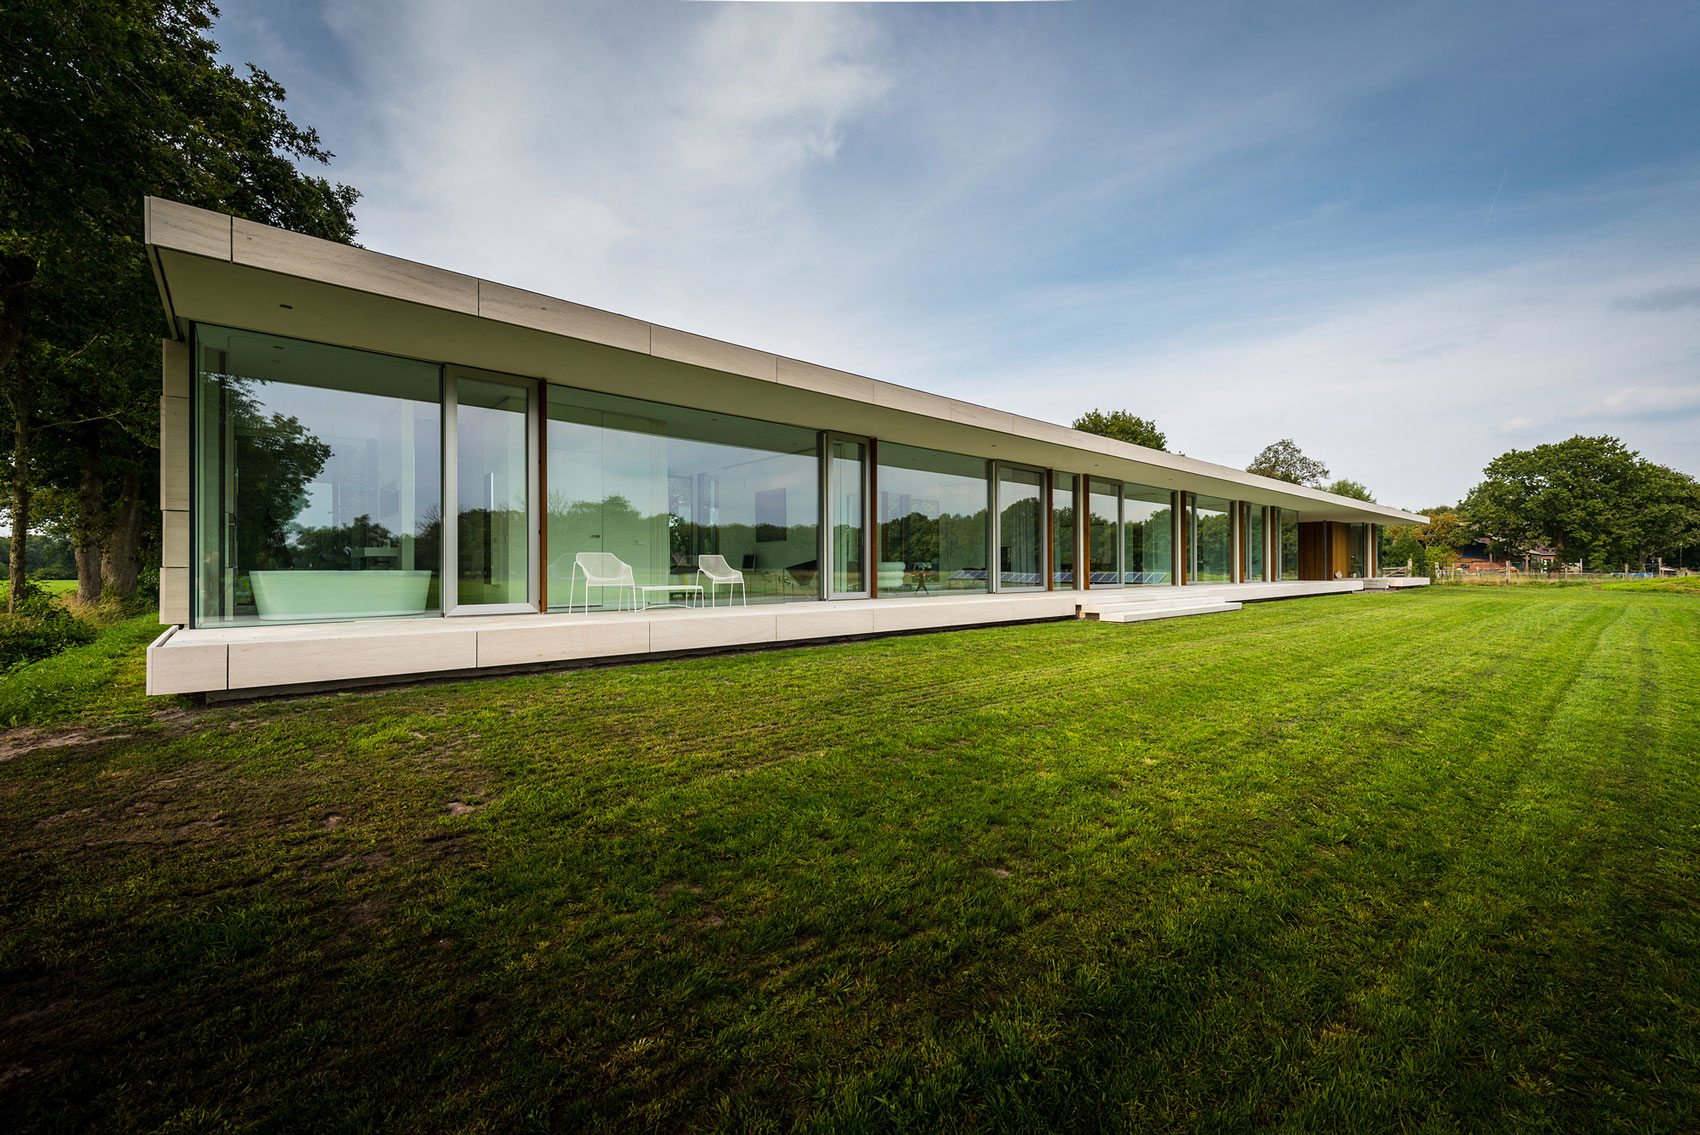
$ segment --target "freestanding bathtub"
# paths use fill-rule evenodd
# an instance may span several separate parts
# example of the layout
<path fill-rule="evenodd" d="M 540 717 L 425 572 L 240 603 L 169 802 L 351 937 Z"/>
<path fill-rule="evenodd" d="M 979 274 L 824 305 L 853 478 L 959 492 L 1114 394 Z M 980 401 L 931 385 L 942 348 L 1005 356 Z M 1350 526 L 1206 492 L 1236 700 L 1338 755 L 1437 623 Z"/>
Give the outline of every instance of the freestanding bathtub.
<path fill-rule="evenodd" d="M 303 621 L 337 619 L 364 616 L 391 616 L 425 614 L 432 572 L 427 570 L 378 569 L 355 571 L 253 571 L 249 573 L 259 619 L 273 621 Z"/>

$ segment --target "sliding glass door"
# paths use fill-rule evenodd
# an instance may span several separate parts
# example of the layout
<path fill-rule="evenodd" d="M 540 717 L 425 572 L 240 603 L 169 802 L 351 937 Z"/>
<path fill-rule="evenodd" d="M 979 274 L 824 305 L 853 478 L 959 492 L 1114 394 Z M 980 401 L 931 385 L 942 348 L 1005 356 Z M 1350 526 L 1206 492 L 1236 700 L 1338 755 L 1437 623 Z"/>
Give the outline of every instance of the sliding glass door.
<path fill-rule="evenodd" d="M 512 613 L 535 610 L 538 587 L 536 533 L 537 463 L 535 443 L 538 395 L 536 383 L 450 367 L 446 389 L 445 479 L 447 492 L 446 557 L 450 577 L 445 606 L 449 614 Z"/>
<path fill-rule="evenodd" d="M 829 575 L 826 584 L 828 598 L 866 597 L 871 593 L 865 570 L 869 534 L 866 519 L 866 502 L 868 498 L 868 443 L 864 440 L 827 435 L 825 451 L 827 469 L 824 481 L 827 499 Z"/>

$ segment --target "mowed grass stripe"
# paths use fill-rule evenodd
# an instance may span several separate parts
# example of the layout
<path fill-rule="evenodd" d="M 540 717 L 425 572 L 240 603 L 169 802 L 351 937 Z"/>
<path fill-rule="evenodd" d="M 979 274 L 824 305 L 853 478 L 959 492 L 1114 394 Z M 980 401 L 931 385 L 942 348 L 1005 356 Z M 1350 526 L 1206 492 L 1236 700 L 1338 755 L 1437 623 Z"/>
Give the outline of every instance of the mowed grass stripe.
<path fill-rule="evenodd" d="M 52 1071 L 6 1084 L 29 1130 L 162 1127 L 369 1130 L 1681 1130 L 1695 1106 L 1697 722 L 1696 602 L 1684 595 L 1442 591 L 1249 606 L 1236 615 L 1130 626 L 1056 624 L 206 710 L 116 726 L 133 736 L 52 746 L 0 763 L 0 831 L 20 863 L 1 889 L 6 1014 L 37 1012 L 0 1058 Z"/>

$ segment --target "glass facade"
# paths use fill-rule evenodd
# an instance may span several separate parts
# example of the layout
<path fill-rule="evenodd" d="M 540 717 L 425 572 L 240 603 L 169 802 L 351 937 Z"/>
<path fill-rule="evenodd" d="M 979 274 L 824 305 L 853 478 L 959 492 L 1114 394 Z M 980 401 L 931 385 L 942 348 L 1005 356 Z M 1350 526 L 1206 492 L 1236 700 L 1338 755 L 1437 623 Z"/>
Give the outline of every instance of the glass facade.
<path fill-rule="evenodd" d="M 196 624 L 203 626 L 417 615 L 441 610 L 441 368 L 436 365 L 277 337 L 204 325 L 196 327 L 194 396 L 193 605 Z"/>
<path fill-rule="evenodd" d="M 1004 590 L 1043 587 L 1044 529 L 1043 487 L 1044 475 L 1041 471 L 999 466 L 997 492 L 998 525 L 997 536 L 999 587 Z"/>
<path fill-rule="evenodd" d="M 1245 563 L 1244 582 L 1261 582 L 1265 576 L 1267 545 L 1266 510 L 1262 505 L 1246 504 L 1244 521 Z"/>
<path fill-rule="evenodd" d="M 1075 478 L 1072 474 L 1052 473 L 1052 514 L 1051 525 L 1053 586 L 1057 589 L 1071 589 L 1078 586 L 1075 569 L 1076 563 L 1075 519 L 1076 515 Z"/>
<path fill-rule="evenodd" d="M 1091 587 L 1112 587 L 1121 585 L 1121 570 L 1119 564 L 1121 549 L 1120 515 L 1121 487 L 1119 483 L 1093 479 L 1088 479 L 1087 548 Z"/>
<path fill-rule="evenodd" d="M 862 566 L 867 544 L 864 498 L 865 494 L 866 443 L 854 440 L 834 438 L 829 443 L 828 472 L 828 494 L 830 505 L 831 565 L 830 592 L 834 595 L 853 596 L 866 595 L 869 591 Z"/>
<path fill-rule="evenodd" d="M 1298 514 L 1211 497 L 990 461 L 981 457 L 864 438 L 214 326 L 196 326 L 194 346 L 190 585 L 194 625 L 211 626 L 530 610 L 615 607 L 691 597 L 703 556 L 743 575 L 740 603 L 962 593 L 1174 584 L 1182 566 L 1189 582 L 1221 582 L 1298 576 Z M 1346 532 L 1353 578 L 1370 571 L 1379 546 L 1369 525 L 1352 524 Z M 605 582 L 591 595 L 590 576 L 622 579 L 627 592 L 617 600 Z"/>
<path fill-rule="evenodd" d="M 1173 492 L 1130 484 L 1123 488 L 1123 580 L 1130 585 L 1173 584 L 1173 555 L 1174 527 Z"/>
<path fill-rule="evenodd" d="M 1195 494 L 1192 498 L 1192 512 L 1190 525 L 1192 571 L 1189 578 L 1191 582 L 1206 583 L 1231 582 L 1233 501 Z"/>
<path fill-rule="evenodd" d="M 548 592 L 551 609 L 585 601 L 587 572 L 580 565 L 583 553 L 609 553 L 632 568 L 634 585 L 697 584 L 697 556 L 718 555 L 743 574 L 748 603 L 818 598 L 819 466 L 817 434 L 807 429 L 550 385 L 546 398 Z M 598 589 L 598 599 L 612 606 L 619 602 L 612 590 Z"/>
<path fill-rule="evenodd" d="M 532 550 L 529 539 L 531 447 L 528 443 L 528 385 L 454 375 L 455 411 L 455 601 L 457 605 L 506 606 L 528 603 Z"/>
<path fill-rule="evenodd" d="M 986 591 L 989 587 L 987 561 L 989 484 L 986 460 L 892 443 L 879 445 L 876 475 L 879 561 L 877 582 L 879 595 L 933 595 L 969 591 Z"/>

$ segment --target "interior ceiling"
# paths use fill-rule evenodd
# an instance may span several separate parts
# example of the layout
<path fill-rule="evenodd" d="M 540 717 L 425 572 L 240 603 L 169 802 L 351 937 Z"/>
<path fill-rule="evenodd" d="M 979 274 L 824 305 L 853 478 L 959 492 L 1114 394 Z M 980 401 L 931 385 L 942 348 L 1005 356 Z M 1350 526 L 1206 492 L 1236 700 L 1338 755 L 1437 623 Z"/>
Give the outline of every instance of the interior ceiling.
<path fill-rule="evenodd" d="M 1038 438 L 1029 438 L 692 365 L 270 271 L 155 247 L 163 295 L 180 338 L 194 321 L 547 380 L 576 387 L 989 458 L 1293 509 L 1302 521 L 1416 523 L 1425 518 L 1382 506 L 1337 504 L 1221 474 L 1223 467 L 1172 455 L 1174 468 Z"/>

